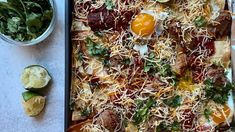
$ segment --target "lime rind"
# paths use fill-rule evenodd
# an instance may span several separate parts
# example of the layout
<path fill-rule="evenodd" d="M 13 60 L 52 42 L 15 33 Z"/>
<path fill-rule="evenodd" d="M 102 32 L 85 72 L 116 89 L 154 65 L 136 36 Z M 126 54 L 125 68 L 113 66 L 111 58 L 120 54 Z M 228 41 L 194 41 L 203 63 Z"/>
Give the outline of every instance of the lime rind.
<path fill-rule="evenodd" d="M 47 86 L 51 79 L 51 78 L 48 72 L 44 67 L 37 65 L 31 65 L 33 66 L 29 66 L 25 68 L 21 76 L 21 80 L 25 88 L 28 89 L 34 88 L 35 89 L 43 88 Z"/>
<path fill-rule="evenodd" d="M 37 94 L 32 94 L 31 92 L 31 98 L 26 101 L 25 100 L 24 98 L 23 103 L 23 107 L 26 114 L 33 117 L 34 116 L 36 116 L 40 114 L 43 110 L 45 106 L 46 100 L 46 98 L 42 96 L 38 96 Z"/>
<path fill-rule="evenodd" d="M 22 98 L 23 96 L 24 101 L 27 101 L 36 96 L 41 96 L 38 94 L 33 92 L 27 91 L 22 93 Z"/>

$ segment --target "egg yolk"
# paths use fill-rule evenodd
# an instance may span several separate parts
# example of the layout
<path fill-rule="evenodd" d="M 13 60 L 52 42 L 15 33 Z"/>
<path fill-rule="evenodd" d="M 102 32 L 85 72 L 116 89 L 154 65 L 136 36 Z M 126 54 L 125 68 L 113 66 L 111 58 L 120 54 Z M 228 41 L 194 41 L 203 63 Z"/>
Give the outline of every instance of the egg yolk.
<path fill-rule="evenodd" d="M 142 14 L 137 15 L 131 23 L 131 28 L 132 32 L 136 33 L 135 34 L 140 36 L 143 37 L 149 36 L 154 32 L 155 28 L 156 22 L 153 16 L 145 13 L 140 13 Z"/>
<path fill-rule="evenodd" d="M 229 116 L 231 111 L 229 107 L 226 105 L 225 105 L 223 109 L 223 113 L 222 111 L 219 111 L 212 113 L 212 120 L 217 124 L 219 124 L 225 122 L 227 117 Z"/>

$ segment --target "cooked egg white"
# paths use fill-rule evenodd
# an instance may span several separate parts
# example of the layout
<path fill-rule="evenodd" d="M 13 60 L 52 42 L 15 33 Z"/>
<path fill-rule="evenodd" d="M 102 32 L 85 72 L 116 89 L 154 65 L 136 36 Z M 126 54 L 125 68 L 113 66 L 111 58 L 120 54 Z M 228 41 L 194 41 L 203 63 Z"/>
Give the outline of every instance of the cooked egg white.
<path fill-rule="evenodd" d="M 230 46 L 230 42 L 228 41 L 216 41 L 214 42 L 215 46 L 215 53 L 211 58 L 211 63 L 217 62 L 215 63 L 221 63 L 225 68 L 229 67 L 231 53 L 230 50 L 231 49 Z"/>
<path fill-rule="evenodd" d="M 135 16 L 131 23 L 130 29 L 132 33 L 136 36 L 141 37 L 145 39 L 150 39 L 150 36 L 154 33 L 158 34 L 156 35 L 158 36 L 161 34 L 164 29 L 163 28 L 162 21 L 166 19 L 169 15 L 169 13 L 165 12 L 164 11 L 162 6 L 160 5 L 157 6 L 157 9 L 155 5 L 155 8 L 154 9 L 150 4 L 150 6 L 146 6 L 139 14 Z"/>
<path fill-rule="evenodd" d="M 216 19 L 219 15 L 221 10 L 223 10 L 225 6 L 225 0 L 210 0 L 211 14 L 211 18 L 212 20 Z"/>

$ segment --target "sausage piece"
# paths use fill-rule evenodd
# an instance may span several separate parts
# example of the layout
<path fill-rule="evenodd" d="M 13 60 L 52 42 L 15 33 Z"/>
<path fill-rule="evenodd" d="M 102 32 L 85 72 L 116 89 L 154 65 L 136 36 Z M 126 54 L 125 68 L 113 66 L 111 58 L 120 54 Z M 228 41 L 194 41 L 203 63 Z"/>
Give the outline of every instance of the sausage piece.
<path fill-rule="evenodd" d="M 209 25 L 208 29 L 209 31 L 210 32 L 215 35 L 216 39 L 217 38 L 229 35 L 231 30 L 232 18 L 231 13 L 227 11 L 223 10 L 224 11 L 221 11 L 219 16 L 214 20 L 219 23 L 213 25 Z"/>
<path fill-rule="evenodd" d="M 110 109 L 106 110 L 103 110 L 105 111 L 101 112 L 97 118 L 95 123 L 100 125 L 104 127 L 110 131 L 112 132 L 113 131 L 119 128 L 120 126 L 120 119 L 117 113 L 112 110 L 108 110 Z"/>
<path fill-rule="evenodd" d="M 94 9 L 89 12 L 87 17 L 88 19 L 88 24 L 91 28 L 92 31 L 99 31 L 113 29 L 111 30 L 119 31 L 123 29 L 124 31 L 129 25 L 129 21 L 131 21 L 132 17 L 135 13 L 132 11 L 123 11 L 120 13 L 116 11 L 112 10 L 108 10 L 103 4 L 103 6 L 97 9 Z"/>

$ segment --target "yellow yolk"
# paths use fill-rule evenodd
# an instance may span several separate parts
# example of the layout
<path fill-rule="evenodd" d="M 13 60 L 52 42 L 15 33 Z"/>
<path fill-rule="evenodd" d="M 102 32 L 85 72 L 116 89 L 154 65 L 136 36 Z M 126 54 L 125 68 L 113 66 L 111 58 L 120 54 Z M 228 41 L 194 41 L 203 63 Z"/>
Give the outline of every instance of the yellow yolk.
<path fill-rule="evenodd" d="M 231 110 L 230 109 L 226 104 L 223 109 L 223 113 L 221 110 L 216 112 L 212 113 L 212 120 L 217 124 L 219 124 L 225 122 L 226 118 L 230 115 Z"/>
<path fill-rule="evenodd" d="M 195 89 L 195 85 L 194 85 L 192 77 L 191 72 L 187 70 L 185 74 L 185 77 L 180 78 L 178 86 L 179 89 L 182 90 L 191 91 L 191 92 Z"/>
<path fill-rule="evenodd" d="M 149 36 L 154 32 L 155 28 L 156 22 L 153 16 L 145 13 L 140 13 L 142 14 L 137 15 L 131 23 L 131 28 L 132 32 L 136 34 L 137 35 L 142 36 L 140 37 L 145 37 Z"/>

